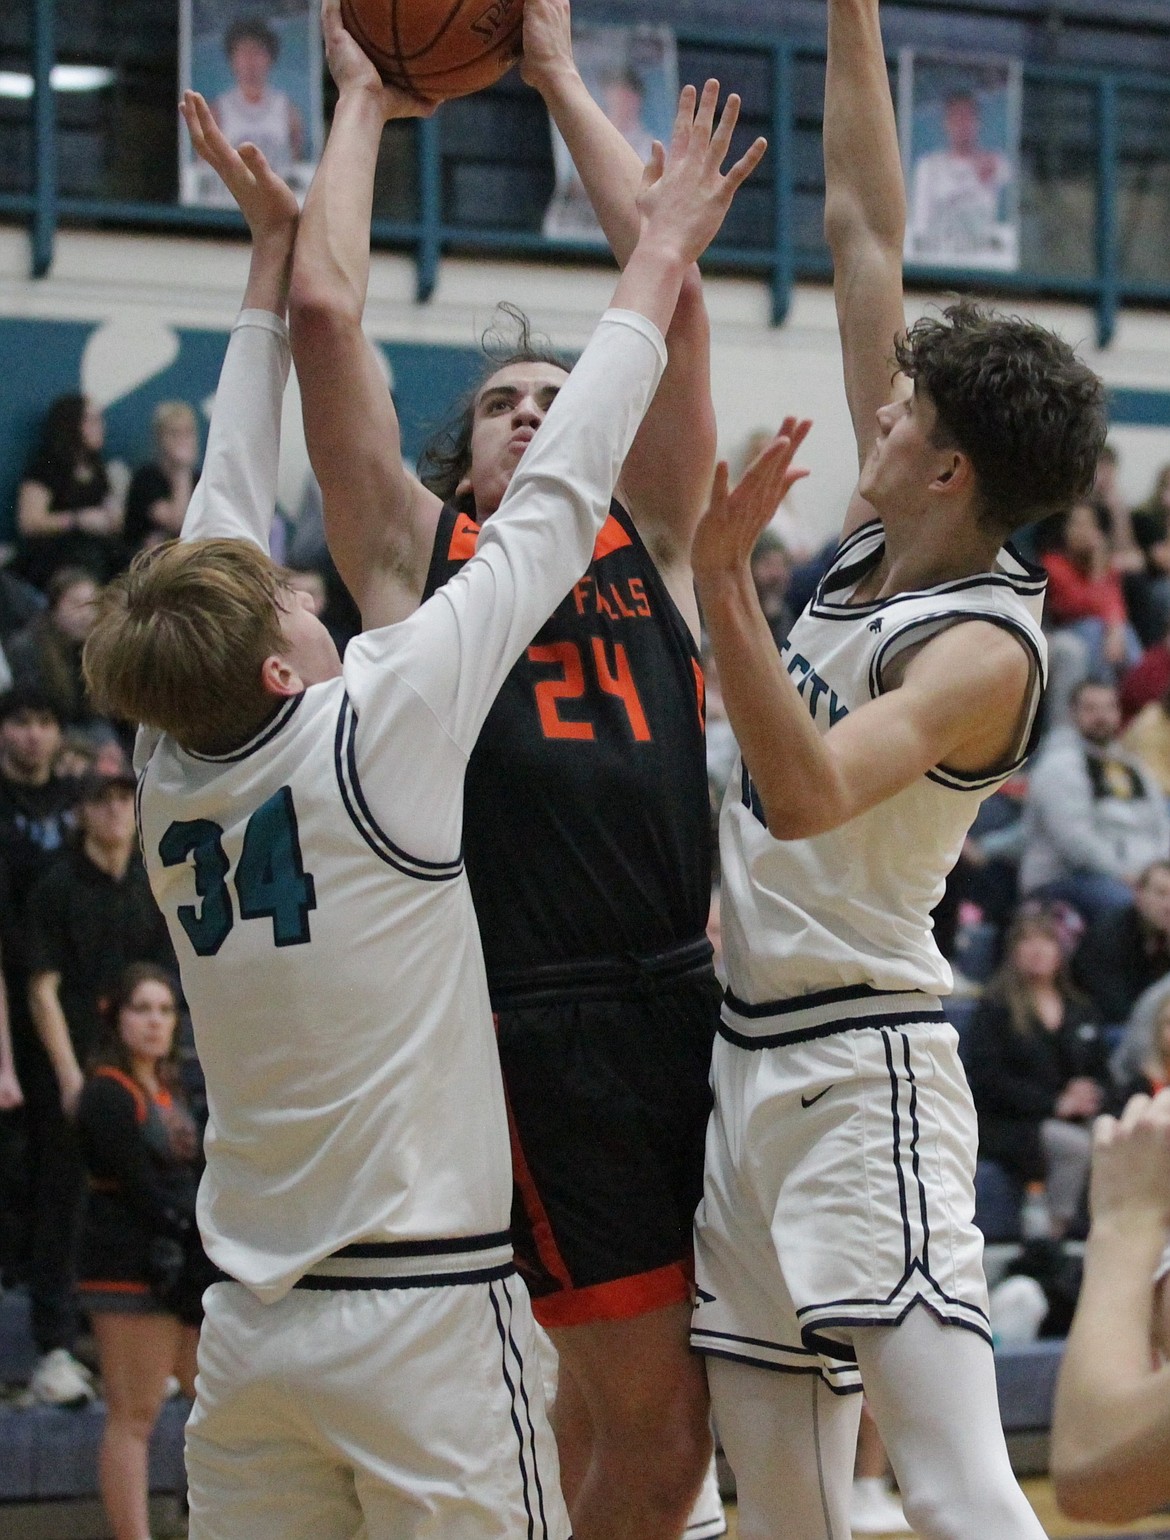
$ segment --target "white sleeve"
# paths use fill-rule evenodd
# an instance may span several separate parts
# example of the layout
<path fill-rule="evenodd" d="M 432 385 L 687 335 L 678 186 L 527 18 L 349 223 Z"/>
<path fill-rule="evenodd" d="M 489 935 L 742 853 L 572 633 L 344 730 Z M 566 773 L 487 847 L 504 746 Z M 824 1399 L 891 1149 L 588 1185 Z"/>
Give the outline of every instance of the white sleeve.
<path fill-rule="evenodd" d="M 267 552 L 275 510 L 282 402 L 290 365 L 287 327 L 282 319 L 268 310 L 252 309 L 241 311 L 233 326 L 219 380 L 201 475 L 190 500 L 181 531 L 181 539 L 247 538 Z"/>
<path fill-rule="evenodd" d="M 362 721 L 364 703 L 375 701 L 379 674 L 388 668 L 422 700 L 446 736 L 467 756 L 506 676 L 529 642 L 588 566 L 596 536 L 606 518 L 617 477 L 666 365 L 666 348 L 658 328 L 636 312 L 608 310 L 515 471 L 503 503 L 480 531 L 476 555 L 405 622 L 357 637 L 346 650 L 346 684 L 359 718 L 358 745 L 368 755 L 378 713 L 368 724 Z"/>

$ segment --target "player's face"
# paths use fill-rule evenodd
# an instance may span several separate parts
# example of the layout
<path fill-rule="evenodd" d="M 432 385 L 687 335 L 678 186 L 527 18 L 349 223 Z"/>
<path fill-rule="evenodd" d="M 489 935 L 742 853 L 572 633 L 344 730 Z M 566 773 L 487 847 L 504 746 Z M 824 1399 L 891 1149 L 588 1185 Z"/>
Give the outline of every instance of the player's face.
<path fill-rule="evenodd" d="M 907 399 L 885 405 L 877 411 L 878 435 L 861 472 L 859 483 L 860 493 L 883 517 L 901 510 L 916 511 L 920 506 L 923 495 L 947 464 L 948 455 L 931 441 L 937 422 L 937 412 L 927 396 L 915 390 Z"/>
<path fill-rule="evenodd" d="M 566 371 L 547 363 L 519 363 L 508 365 L 489 378 L 477 396 L 473 414 L 469 482 L 479 519 L 486 518 L 498 509 L 525 448 L 537 432 L 567 376 Z"/>
<path fill-rule="evenodd" d="M 248 38 L 237 42 L 231 53 L 230 66 L 239 85 L 244 91 L 259 94 L 266 88 L 272 61 L 267 49 L 256 40 Z"/>
<path fill-rule="evenodd" d="M 153 1064 L 166 1057 L 170 1050 L 177 1020 L 176 1004 L 171 989 L 157 980 L 143 980 L 119 1011 L 118 1022 L 119 1035 L 132 1058 Z"/>
<path fill-rule="evenodd" d="M 979 112 L 976 103 L 969 98 L 962 97 L 952 100 L 947 106 L 945 112 L 945 129 L 950 149 L 957 154 L 972 154 L 978 148 L 980 132 Z"/>
<path fill-rule="evenodd" d="M 283 588 L 280 595 L 281 613 L 281 629 L 285 644 L 281 657 L 295 670 L 304 686 L 323 682 L 341 675 L 341 663 L 336 646 L 330 634 L 315 613 L 312 598 L 308 593 L 290 588 Z"/>
<path fill-rule="evenodd" d="M 35 780 L 48 776 L 61 744 L 61 727 L 50 713 L 36 710 L 23 710 L 14 713 L 0 728 L 0 759 L 20 777 Z"/>

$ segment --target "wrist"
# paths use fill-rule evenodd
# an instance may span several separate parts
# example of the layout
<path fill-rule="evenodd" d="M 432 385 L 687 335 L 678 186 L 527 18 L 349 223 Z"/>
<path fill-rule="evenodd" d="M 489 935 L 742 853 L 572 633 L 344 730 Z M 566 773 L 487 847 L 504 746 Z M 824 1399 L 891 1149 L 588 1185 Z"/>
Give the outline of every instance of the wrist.
<path fill-rule="evenodd" d="M 550 111 L 572 96 L 577 89 L 588 92 L 574 60 L 570 57 L 565 59 L 559 58 L 531 67 L 528 72 L 528 82 L 541 96 Z"/>
<path fill-rule="evenodd" d="M 694 563 L 693 572 L 695 584 L 705 614 L 729 606 L 741 607 L 750 600 L 755 601 L 755 590 L 748 560 L 717 555 L 715 559 L 708 561 L 700 560 Z"/>
<path fill-rule="evenodd" d="M 1117 1206 L 1094 1215 L 1086 1250 L 1115 1258 L 1122 1255 L 1135 1260 L 1140 1256 L 1149 1256 L 1155 1262 L 1160 1256 L 1168 1239 L 1165 1214 L 1157 1207 L 1133 1204 Z"/>
<path fill-rule="evenodd" d="M 380 139 L 382 127 L 394 113 L 390 109 L 384 89 L 379 79 L 352 81 L 341 85 L 333 119 L 334 127 L 340 121 L 347 121 L 361 126 L 375 138 Z"/>

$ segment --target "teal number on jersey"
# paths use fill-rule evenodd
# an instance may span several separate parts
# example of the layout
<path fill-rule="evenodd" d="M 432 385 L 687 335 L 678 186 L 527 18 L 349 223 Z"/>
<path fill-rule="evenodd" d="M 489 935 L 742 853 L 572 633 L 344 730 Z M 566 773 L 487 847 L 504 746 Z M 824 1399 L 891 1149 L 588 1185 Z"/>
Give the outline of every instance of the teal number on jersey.
<path fill-rule="evenodd" d="M 304 870 L 291 791 L 287 786 L 280 789 L 255 812 L 248 822 L 235 877 L 241 919 L 272 917 L 274 944 L 280 947 L 310 942 L 308 913 L 316 907 L 314 878 Z"/>
<path fill-rule="evenodd" d="M 308 913 L 316 907 L 314 879 L 303 867 L 295 810 L 290 789 L 284 786 L 256 810 L 247 823 L 234 881 L 241 919 L 271 918 L 275 946 L 299 945 L 311 941 Z M 159 855 L 165 867 L 182 865 L 193 855 L 196 891 L 203 905 L 180 905 L 178 917 L 198 956 L 216 954 L 233 928 L 234 918 L 227 880 L 231 865 L 222 846 L 223 828 L 209 819 L 172 823 L 159 843 Z"/>
<path fill-rule="evenodd" d="M 159 855 L 165 867 L 184 865 L 189 856 L 194 856 L 195 891 L 202 901 L 201 907 L 182 905 L 177 909 L 178 917 L 196 953 L 201 956 L 214 955 L 222 945 L 233 926 L 233 911 L 225 880 L 231 866 L 222 847 L 222 828 L 209 819 L 172 823 L 159 843 Z"/>

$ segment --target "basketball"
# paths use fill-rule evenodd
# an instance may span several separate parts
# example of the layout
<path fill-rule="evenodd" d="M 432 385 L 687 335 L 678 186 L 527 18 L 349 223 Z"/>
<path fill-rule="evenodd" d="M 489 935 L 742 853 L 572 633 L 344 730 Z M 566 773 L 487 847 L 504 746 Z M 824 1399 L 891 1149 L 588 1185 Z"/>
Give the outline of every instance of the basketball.
<path fill-rule="evenodd" d="M 347 28 L 379 70 L 385 82 L 424 100 L 435 101 L 469 94 L 493 84 L 517 61 L 521 52 L 523 0 L 342 0 L 342 17 Z"/>

